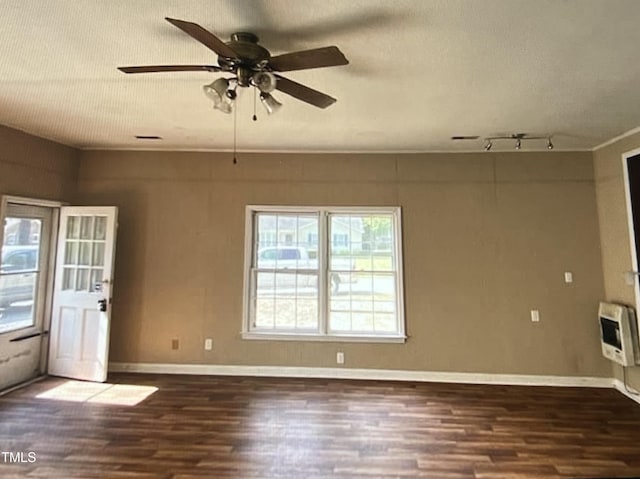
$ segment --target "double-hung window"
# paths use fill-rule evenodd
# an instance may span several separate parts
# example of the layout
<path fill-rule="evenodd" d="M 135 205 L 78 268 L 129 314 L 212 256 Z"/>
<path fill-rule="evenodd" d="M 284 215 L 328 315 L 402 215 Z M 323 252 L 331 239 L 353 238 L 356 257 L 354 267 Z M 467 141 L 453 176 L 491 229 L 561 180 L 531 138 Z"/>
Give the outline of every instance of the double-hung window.
<path fill-rule="evenodd" d="M 400 209 L 396 207 L 298 207 L 248 206 L 246 212 L 245 281 L 243 338 L 276 339 L 352 340 L 402 342 L 405 338 L 403 302 Z"/>

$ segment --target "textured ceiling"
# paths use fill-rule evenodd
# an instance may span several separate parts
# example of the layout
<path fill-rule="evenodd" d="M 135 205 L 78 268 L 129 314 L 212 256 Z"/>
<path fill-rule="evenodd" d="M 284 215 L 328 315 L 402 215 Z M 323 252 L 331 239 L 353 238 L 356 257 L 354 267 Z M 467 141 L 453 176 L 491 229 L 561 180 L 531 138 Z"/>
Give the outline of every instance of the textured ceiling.
<path fill-rule="evenodd" d="M 267 116 L 258 102 L 258 121 L 253 123 L 254 92 L 243 89 L 237 101 L 237 145 L 240 150 L 277 151 L 437 151 L 481 150 L 482 140 L 452 142 L 452 135 L 553 134 L 556 149 L 589 149 L 640 125 L 640 27 L 640 0 L 171 0 L 1 0 L 0 5 L 0 123 L 80 148 L 231 149 L 234 142 L 234 117 L 214 110 L 200 88 L 221 74 L 201 72 L 124 75 L 116 66 L 155 64 L 216 64 L 215 54 L 164 20 L 166 16 L 196 22 L 225 40 L 235 31 L 253 31 L 272 55 L 336 44 L 351 62 L 348 66 L 287 73 L 283 75 L 337 98 L 337 103 L 323 111 L 278 92 L 274 95 L 285 105 L 276 115 Z M 545 149 L 544 142 L 525 142 L 522 149 Z M 135 140 L 134 135 L 159 135 L 162 141 Z M 493 149 L 512 149 L 510 141 Z"/>

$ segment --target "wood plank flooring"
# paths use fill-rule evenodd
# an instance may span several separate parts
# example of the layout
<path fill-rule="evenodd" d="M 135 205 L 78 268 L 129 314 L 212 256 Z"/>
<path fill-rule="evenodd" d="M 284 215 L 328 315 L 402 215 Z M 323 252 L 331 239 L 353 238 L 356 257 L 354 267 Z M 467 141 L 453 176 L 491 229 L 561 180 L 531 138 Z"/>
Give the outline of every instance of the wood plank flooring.
<path fill-rule="evenodd" d="M 119 374 L 109 377 L 111 384 L 155 386 L 158 390 L 136 406 L 67 401 L 36 397 L 66 383 L 66 379 L 50 378 L 0 397 L 0 452 L 35 452 L 36 462 L 14 463 L 0 457 L 1 478 L 102 478 L 137 479 L 284 478 L 395 478 L 424 477 L 450 479 L 640 477 L 640 406 L 612 389 L 595 389 L 461 385 L 422 383 Z"/>

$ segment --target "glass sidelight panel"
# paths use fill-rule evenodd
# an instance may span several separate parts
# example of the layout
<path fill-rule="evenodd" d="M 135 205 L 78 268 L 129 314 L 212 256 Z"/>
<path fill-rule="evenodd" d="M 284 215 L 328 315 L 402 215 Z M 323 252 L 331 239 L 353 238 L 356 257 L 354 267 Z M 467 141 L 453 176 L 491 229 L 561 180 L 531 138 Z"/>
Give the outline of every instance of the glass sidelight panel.
<path fill-rule="evenodd" d="M 38 219 L 19 217 L 6 217 L 4 224 L 4 241 L 2 247 L 2 259 L 0 269 L 0 332 L 5 332 L 32 326 L 35 324 L 35 305 L 37 286 L 40 273 L 39 261 L 40 241 L 42 230 L 42 221 Z"/>

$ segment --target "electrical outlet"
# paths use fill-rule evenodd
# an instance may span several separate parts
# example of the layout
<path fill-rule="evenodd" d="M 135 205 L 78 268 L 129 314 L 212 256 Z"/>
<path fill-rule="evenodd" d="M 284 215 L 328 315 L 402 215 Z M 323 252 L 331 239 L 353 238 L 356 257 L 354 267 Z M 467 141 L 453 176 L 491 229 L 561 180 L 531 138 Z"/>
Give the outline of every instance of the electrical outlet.
<path fill-rule="evenodd" d="M 212 350 L 213 344 L 213 342 L 211 338 L 206 338 L 204 342 L 204 349 L 207 350 Z"/>
<path fill-rule="evenodd" d="M 337 352 L 336 356 L 336 360 L 337 364 L 344 364 L 345 359 L 344 352 Z"/>
<path fill-rule="evenodd" d="M 568 271 L 564 273 L 564 279 L 565 283 L 572 283 L 573 281 L 573 276 L 572 272 L 568 272 Z"/>
<path fill-rule="evenodd" d="M 179 339 L 175 338 L 171 340 L 171 349 L 174 350 L 178 350 L 179 348 Z"/>
<path fill-rule="evenodd" d="M 534 322 L 539 322 L 540 320 L 540 315 L 538 310 L 531 310 L 531 321 Z"/>

